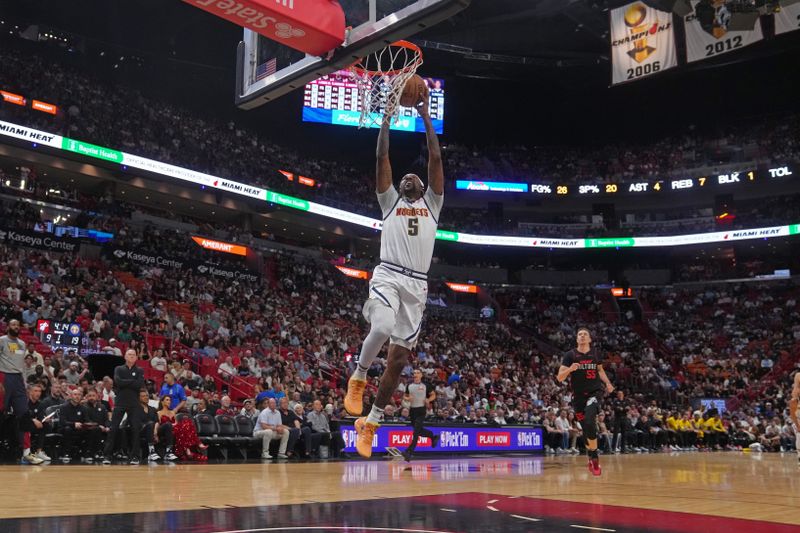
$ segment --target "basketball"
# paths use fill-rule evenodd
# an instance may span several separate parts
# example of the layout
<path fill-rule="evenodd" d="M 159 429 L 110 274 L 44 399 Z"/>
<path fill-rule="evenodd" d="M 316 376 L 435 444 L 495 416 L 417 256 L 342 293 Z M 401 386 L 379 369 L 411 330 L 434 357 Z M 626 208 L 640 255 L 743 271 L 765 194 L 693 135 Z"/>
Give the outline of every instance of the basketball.
<path fill-rule="evenodd" d="M 400 105 L 404 107 L 414 107 L 421 102 L 427 94 L 427 87 L 423 79 L 419 76 L 415 74 L 406 82 L 400 100 Z"/>

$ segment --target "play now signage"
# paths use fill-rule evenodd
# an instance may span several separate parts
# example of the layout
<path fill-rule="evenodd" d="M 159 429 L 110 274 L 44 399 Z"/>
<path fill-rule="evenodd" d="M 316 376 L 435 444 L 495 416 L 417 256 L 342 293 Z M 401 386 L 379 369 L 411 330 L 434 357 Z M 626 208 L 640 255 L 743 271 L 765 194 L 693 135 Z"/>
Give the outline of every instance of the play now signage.
<path fill-rule="evenodd" d="M 421 438 L 417 446 L 417 450 L 434 453 L 470 452 L 527 452 L 543 450 L 543 436 L 541 428 L 530 426 L 507 426 L 497 428 L 478 426 L 459 427 L 446 426 L 438 427 L 429 427 L 440 439 L 437 447 L 432 447 L 430 440 Z M 407 426 L 384 425 L 379 427 L 373 440 L 373 452 L 383 452 L 388 447 L 405 448 L 410 444 L 414 429 Z M 353 425 L 343 425 L 340 429 L 345 442 L 345 452 L 355 452 L 356 434 Z"/>

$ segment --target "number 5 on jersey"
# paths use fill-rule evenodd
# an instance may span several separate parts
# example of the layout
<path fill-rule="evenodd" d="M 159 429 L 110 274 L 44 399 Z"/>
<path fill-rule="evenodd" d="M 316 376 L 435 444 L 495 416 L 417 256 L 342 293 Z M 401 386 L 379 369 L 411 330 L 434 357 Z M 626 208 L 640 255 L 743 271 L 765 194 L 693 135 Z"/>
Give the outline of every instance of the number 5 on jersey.
<path fill-rule="evenodd" d="M 419 223 L 418 218 L 408 218 L 408 236 L 417 236 L 419 232 Z"/>

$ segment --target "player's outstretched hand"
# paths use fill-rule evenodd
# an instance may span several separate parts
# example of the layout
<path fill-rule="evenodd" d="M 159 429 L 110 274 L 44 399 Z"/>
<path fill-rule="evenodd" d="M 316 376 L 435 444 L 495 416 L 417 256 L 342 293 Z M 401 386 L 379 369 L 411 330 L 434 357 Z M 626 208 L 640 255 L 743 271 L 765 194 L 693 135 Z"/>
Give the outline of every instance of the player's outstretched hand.
<path fill-rule="evenodd" d="M 608 393 L 612 393 L 615 389 L 613 385 L 614 384 L 608 383 L 606 387 L 606 389 Z"/>

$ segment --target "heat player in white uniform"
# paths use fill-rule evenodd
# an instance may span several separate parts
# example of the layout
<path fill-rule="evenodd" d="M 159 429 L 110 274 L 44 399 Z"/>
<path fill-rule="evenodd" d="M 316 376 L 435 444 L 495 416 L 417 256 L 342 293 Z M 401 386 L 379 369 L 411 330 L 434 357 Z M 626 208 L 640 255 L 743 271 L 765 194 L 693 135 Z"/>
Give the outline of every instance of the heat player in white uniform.
<path fill-rule="evenodd" d="M 364 317 L 370 322 L 370 331 L 363 344 L 357 367 L 348 383 L 345 408 L 352 415 L 361 415 L 363 407 L 363 393 L 366 385 L 367 371 L 385 343 L 390 340 L 387 367 L 381 379 L 374 404 L 368 416 L 360 418 L 355 423 L 358 434 L 356 448 L 363 457 L 371 456 L 374 433 L 383 420 L 383 408 L 388 404 L 399 382 L 400 375 L 419 337 L 427 296 L 427 273 L 431 262 L 440 212 L 443 204 L 443 168 L 440 147 L 429 115 L 427 94 L 416 108 L 425 124 L 429 156 L 428 165 L 429 186 L 426 190 L 420 177 L 414 174 L 407 174 L 401 179 L 399 191 L 393 186 L 389 152 L 389 138 L 390 114 L 384 117 L 378 140 L 377 153 L 377 194 L 383 217 L 383 226 L 381 238 L 381 263 L 375 267 L 369 287 L 369 296 L 363 308 Z"/>

